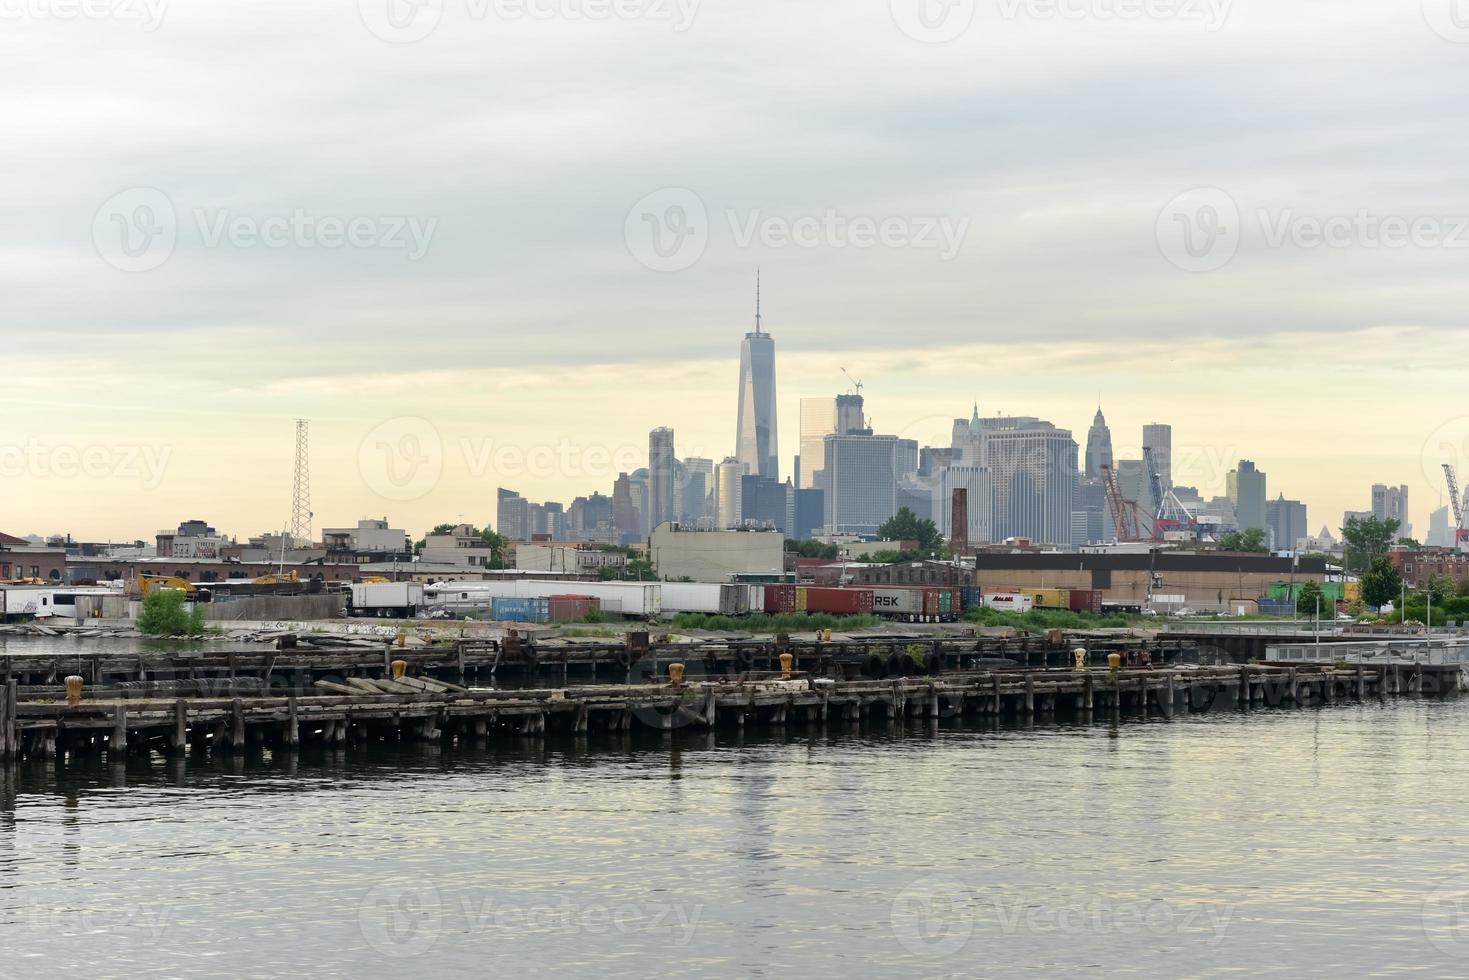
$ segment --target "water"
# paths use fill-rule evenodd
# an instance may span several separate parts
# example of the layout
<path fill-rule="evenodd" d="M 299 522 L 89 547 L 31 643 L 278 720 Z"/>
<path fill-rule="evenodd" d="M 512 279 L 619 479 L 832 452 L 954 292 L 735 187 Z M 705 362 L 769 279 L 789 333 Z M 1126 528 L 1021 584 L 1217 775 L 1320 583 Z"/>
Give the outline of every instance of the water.
<path fill-rule="evenodd" d="M 442 976 L 535 973 L 612 976 L 1055 974 L 1463 975 L 1469 971 L 1469 926 L 1457 929 L 1468 890 L 1469 701 L 1405 701 L 1130 722 L 1000 728 L 953 720 L 884 728 L 696 733 L 496 743 L 483 750 L 377 746 L 286 755 L 27 764 L 4 779 L 0 807 L 0 976 Z"/>

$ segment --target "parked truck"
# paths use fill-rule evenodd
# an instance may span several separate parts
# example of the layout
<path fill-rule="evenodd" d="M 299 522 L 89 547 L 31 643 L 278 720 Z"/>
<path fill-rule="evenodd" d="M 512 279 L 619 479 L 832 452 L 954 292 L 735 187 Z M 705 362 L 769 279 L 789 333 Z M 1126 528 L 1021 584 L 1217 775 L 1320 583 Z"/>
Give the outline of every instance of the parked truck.
<path fill-rule="evenodd" d="M 348 614 L 353 617 L 414 618 L 424 603 L 424 586 L 418 583 L 375 582 L 371 583 L 353 583 L 350 590 Z"/>

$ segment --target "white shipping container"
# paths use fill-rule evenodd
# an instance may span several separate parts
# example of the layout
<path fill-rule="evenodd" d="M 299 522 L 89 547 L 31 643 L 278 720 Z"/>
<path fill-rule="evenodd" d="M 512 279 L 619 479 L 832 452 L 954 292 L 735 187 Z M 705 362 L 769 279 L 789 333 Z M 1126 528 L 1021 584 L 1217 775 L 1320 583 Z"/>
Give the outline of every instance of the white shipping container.
<path fill-rule="evenodd" d="M 922 617 L 924 613 L 924 593 L 923 589 L 877 588 L 871 588 L 873 595 L 873 612 L 879 615 L 905 617 Z"/>
<path fill-rule="evenodd" d="M 1004 593 L 984 593 L 983 598 L 983 604 L 987 607 L 999 610 L 1024 613 L 1033 610 L 1033 597 L 1027 594 L 1002 592 Z"/>
<path fill-rule="evenodd" d="M 598 582 L 570 580 L 548 580 L 537 578 L 520 580 L 449 582 L 425 587 L 425 597 L 430 605 L 488 605 L 494 597 L 545 598 L 555 595 L 579 595 L 597 597 L 604 612 L 636 617 L 656 617 L 662 610 L 661 585 L 656 583 Z"/>

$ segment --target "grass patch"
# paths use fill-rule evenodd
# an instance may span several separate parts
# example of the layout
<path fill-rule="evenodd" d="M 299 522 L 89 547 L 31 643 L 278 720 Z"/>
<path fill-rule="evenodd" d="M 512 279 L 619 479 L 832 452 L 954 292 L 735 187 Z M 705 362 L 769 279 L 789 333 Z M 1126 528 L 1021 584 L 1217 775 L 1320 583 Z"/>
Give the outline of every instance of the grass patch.
<path fill-rule="evenodd" d="M 1116 614 L 1101 616 L 1089 613 L 1045 610 L 1034 610 L 1024 613 L 1017 613 L 978 606 L 970 609 L 963 618 L 966 622 L 988 627 L 1009 627 L 1020 631 L 1041 632 L 1052 629 L 1079 630 L 1128 627 L 1157 621 L 1146 617 Z"/>
<path fill-rule="evenodd" d="M 679 613 L 672 620 L 673 628 L 681 630 L 704 630 L 760 633 L 805 632 L 829 628 L 835 631 L 846 631 L 874 626 L 884 621 L 874 616 L 842 616 L 818 613 L 806 614 L 799 613 L 781 614 L 757 613 L 740 617 L 693 613 Z"/>

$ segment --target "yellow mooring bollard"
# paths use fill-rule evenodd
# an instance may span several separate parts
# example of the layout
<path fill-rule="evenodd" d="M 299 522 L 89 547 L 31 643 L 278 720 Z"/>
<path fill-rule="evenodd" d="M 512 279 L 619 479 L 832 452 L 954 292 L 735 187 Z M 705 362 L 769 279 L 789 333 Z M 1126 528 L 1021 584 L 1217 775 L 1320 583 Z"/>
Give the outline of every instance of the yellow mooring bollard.
<path fill-rule="evenodd" d="M 681 663 L 670 663 L 669 668 L 670 682 L 676 686 L 682 685 L 684 681 L 685 671 L 685 665 Z"/>
<path fill-rule="evenodd" d="M 404 648 L 406 644 L 407 635 L 406 631 L 400 630 L 397 635 L 394 642 L 396 647 L 400 649 Z"/>
<path fill-rule="evenodd" d="M 1116 653 L 1108 654 L 1108 667 L 1114 672 L 1118 670 L 1121 665 L 1122 659 L 1121 655 Z"/>
<path fill-rule="evenodd" d="M 391 662 L 392 679 L 400 679 L 405 677 L 407 665 L 406 661 L 400 659 Z"/>
<path fill-rule="evenodd" d="M 794 656 L 789 653 L 781 653 L 780 660 L 782 673 L 785 678 L 789 678 L 792 673 L 794 661 Z"/>
<path fill-rule="evenodd" d="M 71 675 L 64 678 L 67 701 L 68 705 L 77 705 L 81 703 L 84 679 L 81 676 Z"/>
<path fill-rule="evenodd" d="M 1075 648 L 1074 653 L 1075 665 L 1074 670 L 1078 672 L 1086 670 L 1087 664 L 1087 651 L 1083 648 Z"/>

